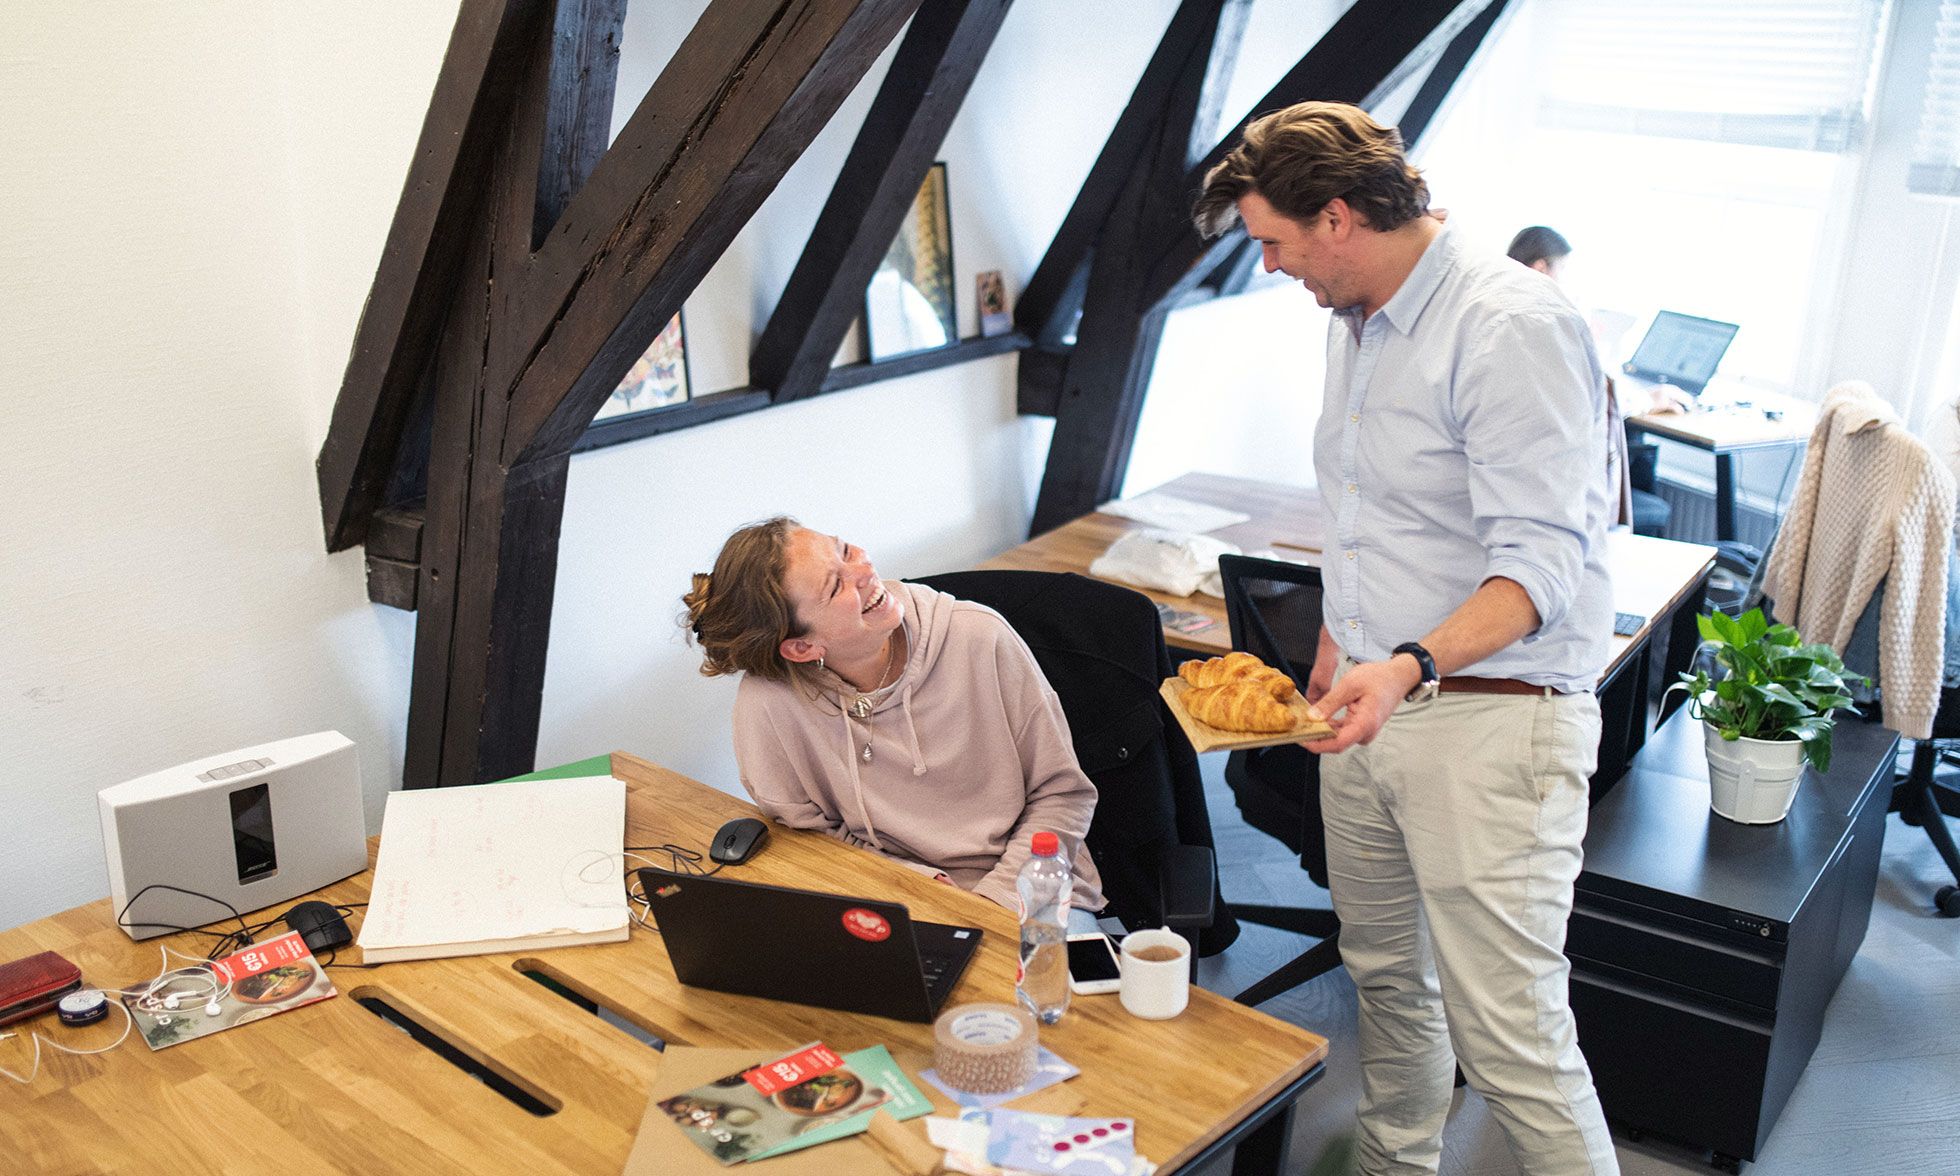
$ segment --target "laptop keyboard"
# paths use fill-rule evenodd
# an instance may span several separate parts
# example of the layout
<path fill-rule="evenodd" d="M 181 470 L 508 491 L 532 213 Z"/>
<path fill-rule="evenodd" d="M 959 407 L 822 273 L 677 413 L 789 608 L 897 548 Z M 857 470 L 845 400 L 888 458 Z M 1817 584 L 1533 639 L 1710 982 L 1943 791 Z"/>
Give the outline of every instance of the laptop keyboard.
<path fill-rule="evenodd" d="M 937 953 L 923 953 L 920 958 L 921 968 L 928 990 L 934 989 L 950 968 L 959 963 L 959 957 Z"/>

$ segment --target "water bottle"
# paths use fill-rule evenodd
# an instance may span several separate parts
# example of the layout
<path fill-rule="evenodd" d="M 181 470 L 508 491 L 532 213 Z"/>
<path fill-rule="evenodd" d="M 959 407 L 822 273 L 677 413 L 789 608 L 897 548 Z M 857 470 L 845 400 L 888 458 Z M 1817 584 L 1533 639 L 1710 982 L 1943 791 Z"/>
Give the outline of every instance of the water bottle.
<path fill-rule="evenodd" d="M 1044 831 L 1033 834 L 1031 855 L 1019 870 L 1017 885 L 1022 909 L 1020 929 L 1020 961 L 1016 989 L 1018 1001 L 1043 1024 L 1055 1024 L 1067 1009 L 1070 994 L 1066 941 L 1066 928 L 1072 892 L 1072 879 L 1068 863 L 1061 855 L 1057 834 Z"/>

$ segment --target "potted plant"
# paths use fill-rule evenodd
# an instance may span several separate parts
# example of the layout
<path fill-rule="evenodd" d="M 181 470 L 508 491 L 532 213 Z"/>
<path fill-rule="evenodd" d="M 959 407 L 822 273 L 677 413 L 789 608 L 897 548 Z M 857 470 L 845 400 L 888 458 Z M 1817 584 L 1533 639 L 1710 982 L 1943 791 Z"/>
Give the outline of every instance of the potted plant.
<path fill-rule="evenodd" d="M 1833 712 L 1853 705 L 1845 689 L 1846 679 L 1863 680 L 1847 671 L 1830 645 L 1804 643 L 1793 627 L 1769 623 L 1758 608 L 1735 619 L 1719 611 L 1698 617 L 1702 651 L 1710 652 L 1722 676 L 1714 679 L 1705 668 L 1683 673 L 1669 691 L 1686 690 L 1690 713 L 1704 724 L 1711 789 L 1711 807 L 1721 816 L 1744 823 L 1774 823 L 1786 816 L 1806 763 L 1822 772 L 1830 767 Z"/>

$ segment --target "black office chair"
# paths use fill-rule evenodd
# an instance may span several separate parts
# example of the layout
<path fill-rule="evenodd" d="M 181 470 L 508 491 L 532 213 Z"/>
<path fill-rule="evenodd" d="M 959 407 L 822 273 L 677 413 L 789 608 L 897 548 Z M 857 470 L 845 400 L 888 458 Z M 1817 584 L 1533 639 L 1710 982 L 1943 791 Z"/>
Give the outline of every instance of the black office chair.
<path fill-rule="evenodd" d="M 1943 917 L 1960 918 L 1960 854 L 1944 817 L 1960 815 L 1960 790 L 1936 780 L 1936 770 L 1942 758 L 1960 749 L 1960 688 L 1944 688 L 1930 738 L 1915 743 L 1909 772 L 1894 785 L 1888 811 L 1900 813 L 1904 823 L 1923 827 L 1956 882 L 1939 888 L 1934 897 L 1936 909 Z"/>
<path fill-rule="evenodd" d="M 1960 854 L 1944 817 L 1960 815 L 1960 790 L 1936 777 L 1941 762 L 1960 751 L 1960 687 L 1943 686 L 1928 738 L 1913 741 L 1913 753 L 1907 772 L 1895 775 L 1887 812 L 1900 814 L 1903 825 L 1922 827 L 1955 880 L 1955 884 L 1939 886 L 1933 898 L 1936 911 L 1946 918 L 1960 918 Z M 1874 644 L 1878 613 L 1884 589 L 1883 582 L 1861 617 L 1845 650 L 1849 666 L 1878 682 L 1878 667 L 1864 662 Z M 1960 556 L 1949 555 L 1947 621 L 1944 640 L 1949 660 L 1956 643 L 1960 643 L 1960 627 L 1954 620 L 1960 613 Z M 1884 722 L 1883 691 L 1878 689 L 1872 702 L 1859 708 L 1868 721 Z"/>
<path fill-rule="evenodd" d="M 1279 561 L 1224 554 L 1219 561 L 1233 649 L 1251 652 L 1304 687 L 1314 664 L 1322 618 L 1320 573 L 1315 567 Z M 1301 866 L 1316 885 L 1327 887 L 1327 861 L 1321 813 L 1318 757 L 1293 744 L 1230 753 L 1224 774 L 1246 823 L 1280 840 L 1300 856 Z M 1238 1002 L 1253 1006 L 1340 966 L 1338 919 L 1331 910 L 1233 903 L 1233 912 L 1241 919 L 1318 938 L 1320 942 L 1235 996 Z"/>
<path fill-rule="evenodd" d="M 1629 442 L 1627 446 L 1629 480 L 1631 485 L 1631 526 L 1636 534 L 1654 537 L 1665 537 L 1671 518 L 1671 505 L 1657 493 L 1657 462 L 1659 446 L 1656 442 Z"/>
<path fill-rule="evenodd" d="M 1173 673 L 1158 613 L 1150 598 L 1130 589 L 1075 574 L 1032 571 L 964 571 L 917 578 L 914 582 L 990 607 L 1001 614 L 1028 645 L 1063 706 L 1080 766 L 1098 789 L 1099 798 L 1086 843 L 1102 877 L 1109 914 L 1130 930 L 1168 926 L 1192 940 L 1199 956 L 1223 951 L 1238 936 L 1238 925 L 1219 895 L 1211 827 L 1196 755 L 1157 692 L 1162 681 Z"/>

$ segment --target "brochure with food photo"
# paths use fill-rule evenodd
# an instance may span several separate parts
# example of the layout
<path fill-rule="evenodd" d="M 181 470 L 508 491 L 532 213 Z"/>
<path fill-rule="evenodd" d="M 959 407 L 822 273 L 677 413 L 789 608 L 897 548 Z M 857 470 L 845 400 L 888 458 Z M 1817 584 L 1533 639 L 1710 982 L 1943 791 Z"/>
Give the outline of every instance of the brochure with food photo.
<path fill-rule="evenodd" d="M 329 978 L 295 931 L 211 962 L 212 976 L 219 987 L 215 1001 L 208 990 L 192 982 L 161 987 L 147 999 L 136 986 L 121 998 L 150 1048 L 157 1050 L 261 1019 L 336 995 Z M 186 995 L 175 1009 L 162 1007 L 160 999 L 181 987 Z"/>
<path fill-rule="evenodd" d="M 850 1133 L 836 1129 L 845 1121 L 894 1100 L 897 1093 L 891 1080 L 875 1066 L 860 1066 L 854 1061 L 874 1051 L 861 1051 L 846 1059 L 820 1043 L 812 1043 L 782 1057 L 658 1102 L 660 1108 L 693 1143 L 724 1164 L 733 1164 Z"/>

